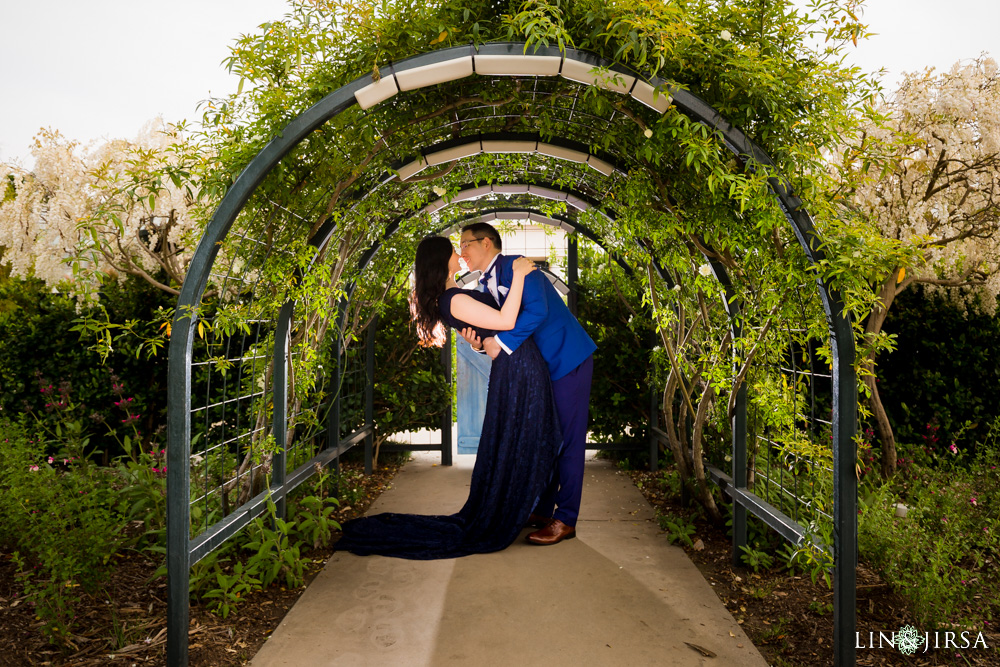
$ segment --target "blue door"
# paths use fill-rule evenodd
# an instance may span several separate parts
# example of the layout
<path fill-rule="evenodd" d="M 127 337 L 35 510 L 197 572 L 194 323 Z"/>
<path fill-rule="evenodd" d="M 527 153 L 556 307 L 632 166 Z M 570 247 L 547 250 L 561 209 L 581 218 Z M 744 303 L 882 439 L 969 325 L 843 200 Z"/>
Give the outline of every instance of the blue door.
<path fill-rule="evenodd" d="M 492 362 L 488 355 L 475 352 L 461 336 L 454 336 L 457 349 L 457 448 L 458 454 L 473 454 L 477 453 L 485 413 L 489 376 Z"/>

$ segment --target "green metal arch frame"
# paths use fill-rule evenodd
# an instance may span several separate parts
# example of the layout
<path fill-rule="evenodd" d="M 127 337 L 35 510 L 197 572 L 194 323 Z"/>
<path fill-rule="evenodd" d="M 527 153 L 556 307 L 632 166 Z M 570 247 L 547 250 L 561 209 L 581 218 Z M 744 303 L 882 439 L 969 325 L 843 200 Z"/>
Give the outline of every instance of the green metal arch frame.
<path fill-rule="evenodd" d="M 541 47 L 529 53 L 527 43 L 494 43 L 455 47 L 422 54 L 381 69 L 378 83 L 366 75 L 335 91 L 291 121 L 281 134 L 271 140 L 241 173 L 220 204 L 194 254 L 178 301 L 169 350 L 168 391 L 168 664 L 187 665 L 187 606 L 190 553 L 187 547 L 190 513 L 187 501 L 191 418 L 190 413 L 191 363 L 197 311 L 222 240 L 256 188 L 287 153 L 315 129 L 356 104 L 368 108 L 403 91 L 418 89 L 469 76 L 557 76 L 627 95 L 663 113 L 671 107 L 718 132 L 727 148 L 736 156 L 750 159 L 748 163 L 769 169 L 768 183 L 809 261 L 816 264 L 825 258 L 820 239 L 810 216 L 788 182 L 775 174 L 775 165 L 766 152 L 698 97 L 657 77 L 646 78 L 589 52 Z M 857 391 L 854 367 L 855 349 L 850 319 L 839 293 L 817 277 L 818 292 L 827 317 L 833 364 L 834 540 L 835 567 L 834 588 L 835 621 L 834 654 L 836 665 L 855 664 L 854 615 L 857 533 L 857 481 L 854 473 Z"/>

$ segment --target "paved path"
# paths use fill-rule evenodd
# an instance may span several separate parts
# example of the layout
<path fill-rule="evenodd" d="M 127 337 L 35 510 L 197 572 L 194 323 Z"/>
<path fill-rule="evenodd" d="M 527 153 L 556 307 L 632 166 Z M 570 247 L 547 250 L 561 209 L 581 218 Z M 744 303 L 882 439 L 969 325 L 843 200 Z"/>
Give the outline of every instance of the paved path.
<path fill-rule="evenodd" d="M 652 519 L 653 511 L 628 478 L 605 462 L 589 460 L 577 538 L 551 547 L 531 546 L 520 540 L 503 552 L 439 561 L 413 561 L 338 553 L 333 556 L 255 657 L 251 667 L 336 667 L 472 666 L 476 667 L 702 665 L 766 667 L 766 663 L 681 548 L 670 546 Z M 442 514 L 457 511 L 466 498 L 474 456 L 457 456 L 455 467 L 435 466 L 435 455 L 419 454 L 396 477 L 391 488 L 376 501 L 370 512 L 393 511 Z M 686 644 L 707 648 L 717 656 L 708 658 Z"/>

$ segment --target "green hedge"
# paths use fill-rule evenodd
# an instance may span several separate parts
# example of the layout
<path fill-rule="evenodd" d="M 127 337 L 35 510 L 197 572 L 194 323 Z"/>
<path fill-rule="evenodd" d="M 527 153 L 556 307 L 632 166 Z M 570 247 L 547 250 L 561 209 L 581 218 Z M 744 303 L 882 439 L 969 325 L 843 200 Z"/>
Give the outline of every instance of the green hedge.
<path fill-rule="evenodd" d="M 12 419 L 27 411 L 43 417 L 52 395 L 41 390 L 50 386 L 57 395 L 61 386 L 73 405 L 73 418 L 83 423 L 92 434 L 91 445 L 112 458 L 121 453 L 114 437 L 104 437 L 108 426 L 119 425 L 126 414 L 114 404 L 120 399 L 113 389 L 112 372 L 119 377 L 126 397 L 132 397 L 131 412 L 140 414 L 139 430 L 148 435 L 165 424 L 167 356 L 164 349 L 155 357 L 138 356 L 128 342 L 123 342 L 104 363 L 72 329 L 80 306 L 76 301 L 54 292 L 39 280 L 1 278 L 0 286 L 0 414 Z M 170 307 L 175 299 L 136 279 L 129 278 L 121 283 L 110 283 L 101 292 L 101 301 L 113 323 L 129 320 L 152 321 L 157 306 Z"/>
<path fill-rule="evenodd" d="M 377 442 L 381 442 L 394 433 L 423 429 L 438 429 L 448 402 L 450 390 L 440 359 L 441 348 L 424 348 L 419 346 L 405 294 L 391 296 L 382 314 L 375 323 L 375 372 L 373 398 L 373 408 Z M 355 383 L 344 384 L 341 410 L 342 436 L 363 422 L 364 406 L 364 389 L 358 376 Z M 346 366 L 349 373 L 355 373 L 364 368 L 364 344 L 356 343 L 351 345 L 347 353 Z M 358 334 L 362 342 L 367 338 L 367 330 Z M 323 354 L 330 355 L 332 346 L 328 346 Z M 329 367 L 334 367 L 335 361 L 328 357 Z"/>
<path fill-rule="evenodd" d="M 377 324 L 376 332 L 374 404 L 375 418 L 380 436 L 387 436 L 394 432 L 440 428 L 451 390 L 446 380 L 440 359 L 441 349 L 419 347 L 415 329 L 410 318 L 409 306 L 405 295 L 396 295 Z"/>
<path fill-rule="evenodd" d="M 939 295 L 916 288 L 899 296 L 890 313 L 885 330 L 897 337 L 897 350 L 880 358 L 877 371 L 881 396 L 899 442 L 914 444 L 932 444 L 944 449 L 960 434 L 964 423 L 975 424 L 958 444 L 975 442 L 983 437 L 987 427 L 1000 413 L 1000 394 L 995 390 L 1000 384 L 1000 318 L 971 310 L 966 314 L 963 307 Z M 938 427 L 936 444 L 932 441 L 934 425 Z"/>
<path fill-rule="evenodd" d="M 594 356 L 594 373 L 590 405 L 590 431 L 597 442 L 646 443 L 649 435 L 650 377 L 652 370 L 652 323 L 643 308 L 641 294 L 637 292 L 634 278 L 628 276 L 604 255 L 581 253 L 581 279 L 578 285 L 578 320 L 599 347 Z"/>

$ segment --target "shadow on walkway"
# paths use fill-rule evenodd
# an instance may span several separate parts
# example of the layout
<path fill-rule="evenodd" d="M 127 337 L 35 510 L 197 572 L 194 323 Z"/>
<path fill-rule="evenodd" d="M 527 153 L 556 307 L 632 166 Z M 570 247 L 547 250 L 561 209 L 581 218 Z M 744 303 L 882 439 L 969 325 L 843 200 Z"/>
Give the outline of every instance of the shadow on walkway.
<path fill-rule="evenodd" d="M 604 461 L 588 460 L 578 538 L 550 547 L 536 547 L 519 540 L 503 552 L 439 561 L 419 561 L 335 554 L 254 658 L 252 667 L 373 666 L 451 666 L 672 665 L 767 666 L 765 662 L 682 549 L 669 545 L 652 520 L 654 512 L 630 480 Z M 369 510 L 443 514 L 457 512 L 466 498 L 474 456 L 457 456 L 453 468 L 434 465 L 437 455 L 419 454 L 396 477 L 392 486 Z M 708 658 L 690 644 L 716 654 Z"/>

